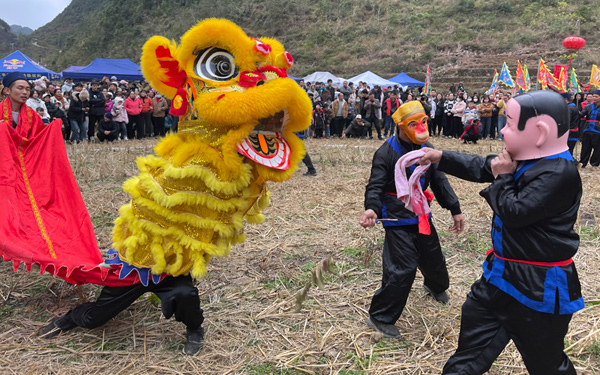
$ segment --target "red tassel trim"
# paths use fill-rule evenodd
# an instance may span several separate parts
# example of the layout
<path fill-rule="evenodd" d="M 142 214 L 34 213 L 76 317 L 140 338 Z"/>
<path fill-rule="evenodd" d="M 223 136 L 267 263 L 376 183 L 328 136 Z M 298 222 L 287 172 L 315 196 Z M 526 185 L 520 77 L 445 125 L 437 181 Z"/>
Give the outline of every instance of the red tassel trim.
<path fill-rule="evenodd" d="M 173 97 L 171 107 L 169 113 L 175 116 L 184 116 L 187 111 L 188 103 L 187 92 L 181 88 L 177 90 L 177 94 Z"/>

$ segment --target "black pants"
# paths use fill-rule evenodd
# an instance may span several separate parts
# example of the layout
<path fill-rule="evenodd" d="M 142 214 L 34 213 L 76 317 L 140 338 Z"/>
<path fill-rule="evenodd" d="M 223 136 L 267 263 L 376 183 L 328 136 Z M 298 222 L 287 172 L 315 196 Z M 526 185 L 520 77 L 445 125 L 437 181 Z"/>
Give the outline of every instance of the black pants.
<path fill-rule="evenodd" d="M 495 139 L 498 125 L 498 117 L 497 113 L 496 115 L 493 114 L 491 118 L 492 120 L 491 119 L 490 135 L 490 139 Z"/>
<path fill-rule="evenodd" d="M 106 140 L 111 142 L 118 138 L 118 133 L 111 133 L 107 135 L 102 132 L 98 131 L 96 135 L 97 135 L 98 139 L 102 142 Z"/>
<path fill-rule="evenodd" d="M 97 116 L 95 115 L 89 115 L 88 134 L 87 133 L 88 138 L 92 138 L 93 139 L 96 132 L 96 123 L 103 120 L 104 115 Z"/>
<path fill-rule="evenodd" d="M 308 172 L 316 171 L 314 167 L 311 159 L 307 151 L 302 161 L 308 169 Z"/>
<path fill-rule="evenodd" d="M 431 119 L 431 125 L 430 134 L 433 135 L 440 135 L 442 131 L 442 123 L 443 117 L 441 116 L 436 116 L 435 118 Z"/>
<path fill-rule="evenodd" d="M 165 126 L 164 128 L 165 121 L 165 117 L 158 117 L 152 116 L 151 119 L 154 131 L 153 132 L 155 136 L 165 136 Z"/>
<path fill-rule="evenodd" d="M 376 116 L 373 115 L 366 120 L 373 125 L 374 125 L 377 132 L 378 138 L 381 138 L 381 126 L 379 120 Z M 370 138 L 372 138 L 372 127 L 370 126 L 367 127 L 367 132 Z"/>
<path fill-rule="evenodd" d="M 369 311 L 370 316 L 385 324 L 395 324 L 404 308 L 418 268 L 424 276 L 424 284 L 437 294 L 444 291 L 449 287 L 449 278 L 444 256 L 441 249 L 437 233 L 430 220 L 431 234 L 427 235 L 419 234 L 417 225 L 404 226 L 393 229 L 386 228 L 383 248 L 382 261 L 383 271 L 381 288 L 377 290 L 373 297 Z"/>
<path fill-rule="evenodd" d="M 576 159 L 574 153 L 574 149 L 578 141 L 576 140 L 570 141 L 572 140 L 568 140 L 567 144 L 568 144 L 570 154 L 574 157 L 574 158 L 576 162 Z"/>
<path fill-rule="evenodd" d="M 137 124 L 137 139 L 141 139 L 145 137 L 149 137 L 151 135 L 152 131 L 151 112 L 149 111 L 147 112 L 142 112 L 139 116 L 139 121 Z"/>
<path fill-rule="evenodd" d="M 341 116 L 337 116 L 333 118 L 331 125 L 331 134 L 329 135 L 334 136 L 341 137 L 342 134 L 344 129 L 345 119 Z"/>
<path fill-rule="evenodd" d="M 457 350 L 444 366 L 443 374 L 479 375 L 486 372 L 508 343 L 512 339 L 521 354 L 530 375 L 557 375 L 562 374 L 575 375 L 576 371 L 564 351 L 564 340 L 572 315 L 563 315 L 543 313 L 530 309 L 482 278 L 473 284 L 462 309 L 461 326 Z"/>
<path fill-rule="evenodd" d="M 128 115 L 128 123 L 126 124 L 127 132 L 127 136 L 129 140 L 133 140 L 135 137 L 136 132 L 139 132 L 140 126 L 140 115 Z M 140 138 L 142 137 L 137 137 Z"/>
<path fill-rule="evenodd" d="M 586 166 L 588 163 L 593 166 L 600 166 L 600 134 L 592 131 L 584 131 L 581 138 L 582 144 L 580 159 L 582 166 Z"/>
<path fill-rule="evenodd" d="M 462 135 L 463 129 L 461 117 L 456 116 L 452 116 L 451 123 L 451 132 L 450 136 L 456 138 L 460 137 Z"/>
<path fill-rule="evenodd" d="M 449 137 L 447 136 L 451 136 L 452 123 L 452 119 L 453 117 L 451 114 L 449 117 L 447 113 L 444 113 L 442 123 L 443 131 L 443 135 Z"/>
<path fill-rule="evenodd" d="M 174 315 L 177 322 L 182 322 L 192 330 L 199 328 L 204 320 L 197 289 L 194 285 L 190 276 L 180 276 L 176 277 L 168 276 L 158 284 L 149 283 L 146 288 L 142 284 L 120 287 L 104 287 L 97 301 L 83 304 L 70 311 L 67 315 L 77 326 L 85 328 L 95 328 L 101 326 L 131 305 L 135 301 L 146 292 L 151 292 L 158 296 L 161 301 L 162 312 L 167 319 Z"/>

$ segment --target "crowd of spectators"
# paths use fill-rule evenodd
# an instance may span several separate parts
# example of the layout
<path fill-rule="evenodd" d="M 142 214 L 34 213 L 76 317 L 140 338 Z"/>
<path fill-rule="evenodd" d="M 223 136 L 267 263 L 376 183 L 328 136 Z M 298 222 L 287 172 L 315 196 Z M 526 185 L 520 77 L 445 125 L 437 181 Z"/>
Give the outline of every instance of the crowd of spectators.
<path fill-rule="evenodd" d="M 133 81 L 119 80 L 114 76 L 106 77 L 99 81 L 75 82 L 70 78 L 66 78 L 62 85 L 53 83 L 44 77 L 30 83 L 32 87 L 29 98 L 26 104 L 37 112 L 42 118 L 44 122 L 48 123 L 55 119 L 61 119 L 63 124 L 62 129 L 65 142 L 73 144 L 96 141 L 102 142 L 119 140 L 126 141 L 131 139 L 163 136 L 170 131 L 176 131 L 178 118 L 167 113 L 171 103 L 143 81 Z"/>
<path fill-rule="evenodd" d="M 317 82 L 313 83 L 300 81 L 299 85 L 305 89 L 313 104 L 313 120 L 307 135 L 316 138 L 339 137 L 355 137 L 365 139 L 373 139 L 373 127 L 377 133 L 378 139 L 384 139 L 393 135 L 395 131 L 395 124 L 391 116 L 397 108 L 404 103 L 417 100 L 422 104 L 429 117 L 429 126 L 431 135 L 452 138 L 461 138 L 466 128 L 473 124 L 478 134 L 478 138 L 503 139 L 500 131 L 506 123 L 504 112 L 505 104 L 511 97 L 511 93 L 499 91 L 491 95 L 473 93 L 469 96 L 462 83 L 451 85 L 445 95 L 434 90 L 427 94 L 418 92 L 412 88 L 405 90 L 397 86 L 380 87 L 376 85 L 371 88 L 366 82 L 359 82 L 356 88 L 352 82 L 344 81 L 341 87 L 334 88 L 331 79 L 327 83 Z"/>

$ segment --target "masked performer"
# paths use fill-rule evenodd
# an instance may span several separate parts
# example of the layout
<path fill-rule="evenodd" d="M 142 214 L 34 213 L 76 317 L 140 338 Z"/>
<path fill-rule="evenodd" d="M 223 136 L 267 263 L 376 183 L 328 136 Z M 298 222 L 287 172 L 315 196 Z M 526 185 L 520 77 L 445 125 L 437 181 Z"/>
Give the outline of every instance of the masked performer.
<path fill-rule="evenodd" d="M 424 276 L 424 289 L 441 303 L 446 303 L 450 298 L 445 292 L 449 285 L 449 277 L 437 234 L 429 216 L 417 216 L 406 208 L 401 200 L 397 198 L 394 174 L 396 162 L 404 154 L 432 144 L 427 143 L 429 136 L 426 113 L 420 103 L 413 101 L 402 105 L 393 115 L 393 119 L 398 126 L 395 136 L 388 139 L 376 152 L 373 159 L 371 174 L 365 193 L 365 210 L 360 219 L 360 225 L 366 228 L 374 226 L 377 219 L 381 219 L 385 230 L 385 238 L 382 259 L 383 272 L 382 285 L 372 298 L 367 325 L 391 338 L 400 338 L 400 333 L 395 324 L 404 309 L 418 267 Z M 420 181 L 423 192 L 430 185 L 439 203 L 451 212 L 454 222 L 452 230 L 458 233 L 462 231 L 464 224 L 458 199 L 444 175 L 433 165 Z M 409 177 L 415 166 L 406 171 Z"/>
<path fill-rule="evenodd" d="M 286 73 L 293 62 L 292 56 L 275 40 L 249 38 L 238 26 L 226 20 L 209 19 L 199 23 L 184 35 L 179 46 L 163 37 L 153 37 L 145 44 L 142 59 L 142 71 L 154 88 L 172 100 L 172 114 L 180 117 L 178 133 L 166 137 L 155 148 L 156 154 L 138 158 L 139 175 L 125 182 L 124 189 L 133 199 L 121 207 L 113 232 L 114 250 L 108 252 L 115 257 L 105 262 L 119 271 L 118 280 L 135 279 L 127 285 L 106 283 L 96 302 L 81 305 L 47 325 L 40 333 L 45 337 L 51 337 L 76 327 L 93 328 L 104 324 L 146 292 L 153 292 L 160 298 L 162 311 L 167 318 L 173 316 L 187 326 L 186 354 L 194 354 L 200 349 L 204 336 L 202 312 L 197 291 L 191 279 L 204 277 L 211 256 L 228 256 L 232 245 L 244 241 L 244 220 L 252 224 L 265 221 L 261 212 L 268 204 L 267 181 L 282 181 L 290 178 L 305 153 L 303 143 L 295 134 L 310 125 L 311 105 L 308 96 Z"/>
<path fill-rule="evenodd" d="M 486 372 L 511 339 L 519 350 L 529 373 L 533 375 L 564 374 L 576 374 L 575 369 L 563 350 L 564 340 L 572 314 L 584 307 L 577 273 L 572 258 L 579 247 L 579 238 L 573 227 L 576 221 L 582 190 L 581 180 L 568 148 L 569 117 L 566 102 L 559 94 L 547 91 L 534 91 L 509 100 L 506 107 L 507 125 L 503 130 L 506 148 L 501 155 L 485 157 L 428 149 L 422 161 L 439 162 L 439 169 L 463 179 L 476 182 L 492 182 L 489 186 L 480 192 L 493 210 L 492 235 L 493 246 L 483 265 L 483 277 L 473 284 L 462 309 L 461 328 L 457 350 L 444 367 L 443 374 L 481 374 Z"/>

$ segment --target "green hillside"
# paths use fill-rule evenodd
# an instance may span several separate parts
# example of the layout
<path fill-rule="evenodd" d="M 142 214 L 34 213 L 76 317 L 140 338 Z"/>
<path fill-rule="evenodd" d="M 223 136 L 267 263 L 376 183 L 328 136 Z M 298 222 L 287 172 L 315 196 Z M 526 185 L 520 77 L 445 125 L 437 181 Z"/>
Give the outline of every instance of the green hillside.
<path fill-rule="evenodd" d="M 28 36 L 18 37 L 18 48 L 52 68 L 59 71 L 71 65 L 86 65 L 96 57 L 118 58 L 127 57 L 139 62 L 142 44 L 152 35 L 159 34 L 176 40 L 199 20 L 210 17 L 225 17 L 237 23 L 250 35 L 277 37 L 295 57 L 296 65 L 290 73 L 301 76 L 316 70 L 328 70 L 347 77 L 369 70 L 387 77 L 403 71 L 423 80 L 426 65 L 431 64 L 434 84 L 446 81 L 461 80 L 482 86 L 488 85 L 494 68 L 499 68 L 505 59 L 514 68 L 517 58 L 534 69 L 540 56 L 550 64 L 562 62 L 559 57 L 566 53 L 561 43 L 564 37 L 575 34 L 577 19 L 581 23 L 580 32 L 588 44 L 575 61 L 575 66 L 583 69 L 579 76 L 585 76 L 592 63 L 600 63 L 597 31 L 600 25 L 600 8 L 594 5 L 595 0 L 574 0 L 570 2 L 555 0 L 524 1 L 520 0 L 440 0 L 433 2 L 427 0 L 371 2 L 356 0 L 300 0 L 284 2 L 277 0 L 241 0 L 237 1 L 191 0 L 99 0 L 93 1 L 73 0 L 71 4 L 50 23 Z"/>

